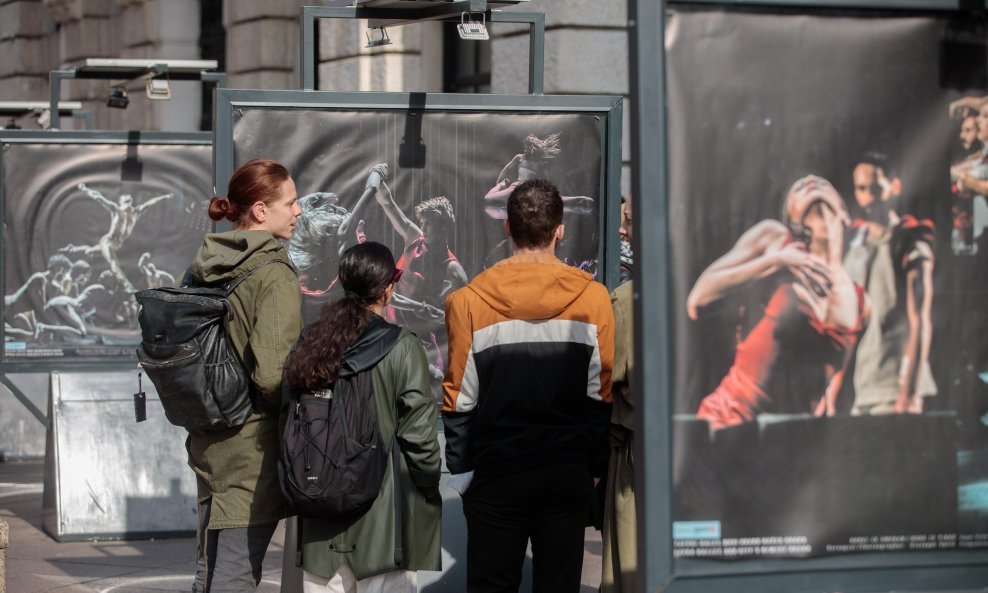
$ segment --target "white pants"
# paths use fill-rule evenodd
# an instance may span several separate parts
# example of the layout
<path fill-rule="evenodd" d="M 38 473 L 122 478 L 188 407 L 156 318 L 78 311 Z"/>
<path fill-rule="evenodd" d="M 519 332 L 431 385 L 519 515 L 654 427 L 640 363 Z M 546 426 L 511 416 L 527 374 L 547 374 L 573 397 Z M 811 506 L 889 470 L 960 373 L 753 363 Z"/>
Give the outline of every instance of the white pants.
<path fill-rule="evenodd" d="M 417 580 L 415 571 L 400 570 L 389 572 L 358 580 L 354 576 L 348 565 L 344 564 L 332 577 L 328 579 L 303 570 L 303 593 L 417 593 Z"/>

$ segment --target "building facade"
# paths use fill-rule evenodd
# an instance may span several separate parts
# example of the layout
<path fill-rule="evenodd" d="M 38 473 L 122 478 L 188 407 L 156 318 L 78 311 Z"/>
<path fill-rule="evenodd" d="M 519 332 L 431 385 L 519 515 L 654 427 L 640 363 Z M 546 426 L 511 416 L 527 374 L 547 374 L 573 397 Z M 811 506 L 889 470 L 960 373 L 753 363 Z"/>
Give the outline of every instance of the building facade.
<path fill-rule="evenodd" d="M 320 3 L 303 0 L 0 0 L 0 101 L 48 100 L 50 71 L 89 58 L 217 59 L 232 88 L 287 89 L 300 88 L 300 7 Z M 319 21 L 317 85 L 320 90 L 527 93 L 528 42 L 527 25 L 491 24 L 492 40 L 484 42 L 460 40 L 453 24 L 430 22 L 388 29 L 391 45 L 367 48 L 366 21 L 326 19 Z M 546 16 L 544 93 L 628 95 L 626 2 L 620 0 L 534 0 L 507 8 L 514 11 L 542 11 Z M 96 129 L 134 129 L 176 131 L 210 130 L 211 126 L 211 88 L 196 82 L 172 82 L 172 100 L 148 102 L 142 82 L 127 84 L 130 105 L 126 110 L 107 108 L 108 80 L 63 80 L 62 100 L 82 101 Z M 25 128 L 40 127 L 31 118 L 16 123 Z M 81 126 L 74 118 L 63 118 L 65 128 Z"/>

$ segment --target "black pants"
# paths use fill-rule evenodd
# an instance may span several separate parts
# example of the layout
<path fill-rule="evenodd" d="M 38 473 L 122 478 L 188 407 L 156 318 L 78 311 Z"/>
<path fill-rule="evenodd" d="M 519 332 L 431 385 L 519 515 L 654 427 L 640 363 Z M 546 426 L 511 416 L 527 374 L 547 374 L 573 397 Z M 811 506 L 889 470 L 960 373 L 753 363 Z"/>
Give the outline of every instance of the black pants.
<path fill-rule="evenodd" d="M 531 540 L 533 559 L 533 593 L 576 593 L 580 590 L 584 547 L 584 534 L 592 491 L 592 478 L 586 464 L 568 464 L 506 474 L 478 471 L 462 500 L 468 531 L 467 558 L 467 593 L 517 593 L 520 584 L 527 543 Z"/>
<path fill-rule="evenodd" d="M 255 591 L 261 579 L 262 564 L 266 551 L 279 522 L 240 528 L 208 529 L 212 498 L 198 504 L 197 551 L 197 569 L 193 586 L 193 593 L 247 593 Z"/>

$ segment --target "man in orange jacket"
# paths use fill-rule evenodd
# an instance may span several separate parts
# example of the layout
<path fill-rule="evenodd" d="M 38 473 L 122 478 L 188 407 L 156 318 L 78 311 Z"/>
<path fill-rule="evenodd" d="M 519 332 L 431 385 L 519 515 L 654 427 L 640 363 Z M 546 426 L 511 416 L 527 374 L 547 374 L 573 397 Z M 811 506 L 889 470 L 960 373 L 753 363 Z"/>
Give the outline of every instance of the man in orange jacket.
<path fill-rule="evenodd" d="M 449 345 L 448 369 L 445 377 L 443 413 L 451 484 L 462 493 L 468 532 L 467 557 L 467 592 L 518 591 L 527 544 L 531 540 L 534 562 L 533 591 L 563 593 L 580 590 L 584 534 L 594 482 L 606 472 L 613 357 L 613 317 L 608 291 L 588 274 L 563 263 L 554 256 L 555 247 L 564 236 L 562 199 L 557 188 L 546 180 L 530 180 L 519 185 L 508 199 L 506 229 L 512 241 L 514 255 L 486 270 L 448 298 L 445 305 Z"/>

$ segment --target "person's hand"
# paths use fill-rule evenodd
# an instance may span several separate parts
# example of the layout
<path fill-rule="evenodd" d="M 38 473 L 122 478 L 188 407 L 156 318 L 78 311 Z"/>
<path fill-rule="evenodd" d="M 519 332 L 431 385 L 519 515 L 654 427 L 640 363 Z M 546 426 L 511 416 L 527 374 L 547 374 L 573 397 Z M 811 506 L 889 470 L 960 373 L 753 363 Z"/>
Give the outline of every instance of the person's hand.
<path fill-rule="evenodd" d="M 441 309 L 423 302 L 420 305 L 419 311 L 434 321 L 444 320 L 445 314 L 443 310 Z"/>
<path fill-rule="evenodd" d="M 825 297 L 831 295 L 833 284 L 829 269 L 825 262 L 817 256 L 808 253 L 804 244 L 796 242 L 790 242 L 781 248 L 775 255 L 779 267 L 786 267 L 799 282 L 819 297 Z"/>
<path fill-rule="evenodd" d="M 358 221 L 355 230 L 356 237 L 358 243 L 362 243 L 366 242 L 367 238 L 365 232 L 365 221 L 362 219 Z"/>
<path fill-rule="evenodd" d="M 365 187 L 379 189 L 382 182 L 388 178 L 389 170 L 387 163 L 379 163 L 372 167 Z"/>
<path fill-rule="evenodd" d="M 895 404 L 894 411 L 898 414 L 921 414 L 922 412 L 921 398 L 914 396 L 904 396 L 900 395 Z"/>
<path fill-rule="evenodd" d="M 813 413 L 817 417 L 831 417 L 836 415 L 836 410 L 834 404 L 826 394 L 819 401 L 816 406 Z"/>
<path fill-rule="evenodd" d="M 988 98 L 988 97 L 966 96 L 951 102 L 948 108 L 948 114 L 950 118 L 954 118 L 959 113 L 964 112 L 969 113 L 972 111 L 977 112 Z"/>

